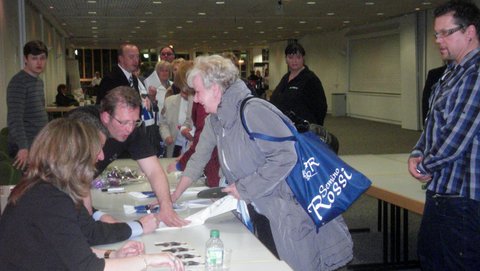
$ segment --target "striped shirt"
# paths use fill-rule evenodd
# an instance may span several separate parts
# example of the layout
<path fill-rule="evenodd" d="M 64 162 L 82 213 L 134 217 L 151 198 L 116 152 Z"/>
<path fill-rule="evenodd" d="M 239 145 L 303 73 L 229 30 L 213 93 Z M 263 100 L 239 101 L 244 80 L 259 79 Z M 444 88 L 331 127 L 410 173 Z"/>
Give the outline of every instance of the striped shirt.
<path fill-rule="evenodd" d="M 418 171 L 432 175 L 432 179 L 429 183 L 427 189 L 436 193 L 458 195 L 480 201 L 480 78 L 479 74 L 480 54 L 480 49 L 477 48 L 471 52 L 458 64 L 448 68 L 434 89 L 430 112 L 428 114 L 425 128 L 411 155 L 424 157 L 422 163 L 418 165 Z"/>
<path fill-rule="evenodd" d="M 38 133 L 48 122 L 48 116 L 45 110 L 45 102 L 43 81 L 39 78 L 33 76 L 21 69 L 10 81 L 7 88 L 7 120 L 9 131 L 9 143 L 17 145 L 19 149 L 28 149 L 32 143 L 34 138 Z"/>

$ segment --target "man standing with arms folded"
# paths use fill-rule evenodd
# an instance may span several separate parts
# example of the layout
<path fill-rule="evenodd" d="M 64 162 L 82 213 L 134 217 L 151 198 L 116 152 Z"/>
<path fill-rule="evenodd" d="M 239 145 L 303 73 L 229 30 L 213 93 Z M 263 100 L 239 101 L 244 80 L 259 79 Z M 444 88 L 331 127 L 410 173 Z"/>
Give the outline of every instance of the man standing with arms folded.
<path fill-rule="evenodd" d="M 480 77 L 479 69 L 480 61 L 479 37 L 480 23 L 480 11 L 474 4 L 464 1 L 451 1 L 437 8 L 434 13 L 435 20 L 434 24 L 435 36 L 443 60 L 451 63 L 433 92 L 432 106 L 428 115 L 425 128 L 408 161 L 408 168 L 411 175 L 422 182 L 428 182 L 424 212 L 418 238 L 418 255 L 423 270 L 477 270 L 480 265 Z"/>
<path fill-rule="evenodd" d="M 43 81 L 39 76 L 45 69 L 48 53 L 47 48 L 43 42 L 38 40 L 27 42 L 23 49 L 25 67 L 13 77 L 9 83 L 7 89 L 7 120 L 9 131 L 8 142 L 9 140 L 9 155 L 15 159 L 13 164 L 17 169 L 24 170 L 27 166 L 27 159 L 30 146 L 34 138 L 38 133 L 48 122 L 48 117 L 45 108 L 45 98 Z"/>

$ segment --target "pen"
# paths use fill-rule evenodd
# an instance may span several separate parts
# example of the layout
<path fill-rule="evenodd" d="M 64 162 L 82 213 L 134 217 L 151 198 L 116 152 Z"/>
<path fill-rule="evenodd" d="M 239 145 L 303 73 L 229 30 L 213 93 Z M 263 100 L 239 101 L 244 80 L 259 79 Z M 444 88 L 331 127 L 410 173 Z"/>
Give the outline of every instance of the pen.
<path fill-rule="evenodd" d="M 124 192 L 124 187 L 113 187 L 111 188 L 104 188 L 103 187 L 102 192 L 108 192 L 112 193 L 119 192 Z"/>

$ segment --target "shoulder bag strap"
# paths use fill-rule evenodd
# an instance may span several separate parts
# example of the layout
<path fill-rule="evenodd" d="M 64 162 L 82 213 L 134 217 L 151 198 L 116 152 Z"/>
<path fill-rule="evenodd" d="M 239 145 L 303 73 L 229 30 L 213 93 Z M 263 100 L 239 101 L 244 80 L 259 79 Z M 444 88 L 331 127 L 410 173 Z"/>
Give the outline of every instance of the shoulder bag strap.
<path fill-rule="evenodd" d="M 246 104 L 251 98 L 260 99 L 253 96 L 249 96 L 242 101 L 240 108 L 240 113 L 242 124 L 244 128 L 252 141 L 256 138 L 268 141 L 278 142 L 289 141 L 296 141 L 296 134 L 298 133 L 294 127 L 287 121 L 281 116 L 280 116 L 283 121 L 293 134 L 292 136 L 282 137 L 276 137 L 260 133 L 252 133 L 248 128 L 245 119 L 244 112 L 244 108 Z"/>

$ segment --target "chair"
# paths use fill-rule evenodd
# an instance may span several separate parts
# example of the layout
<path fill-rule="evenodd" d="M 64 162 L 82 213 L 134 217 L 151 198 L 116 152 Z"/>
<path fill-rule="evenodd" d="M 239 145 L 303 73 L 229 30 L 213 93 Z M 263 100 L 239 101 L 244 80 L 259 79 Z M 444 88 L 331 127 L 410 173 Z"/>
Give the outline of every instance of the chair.
<path fill-rule="evenodd" d="M 5 127 L 0 130 L 0 135 L 3 135 L 8 136 L 8 127 Z"/>
<path fill-rule="evenodd" d="M 20 181 L 21 177 L 21 172 L 12 166 L 10 161 L 8 161 L 2 160 L 4 161 L 0 161 L 0 185 L 15 185 Z"/>

